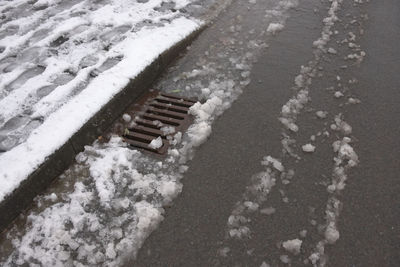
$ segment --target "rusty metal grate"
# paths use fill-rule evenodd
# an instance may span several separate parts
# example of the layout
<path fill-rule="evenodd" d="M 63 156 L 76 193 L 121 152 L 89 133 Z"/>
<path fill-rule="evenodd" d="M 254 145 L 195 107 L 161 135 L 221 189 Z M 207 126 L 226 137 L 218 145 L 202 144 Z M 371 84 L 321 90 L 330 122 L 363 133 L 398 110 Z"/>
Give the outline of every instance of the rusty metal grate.
<path fill-rule="evenodd" d="M 187 99 L 177 96 L 156 91 L 153 91 L 146 95 L 133 106 L 127 113 L 133 118 L 128 127 L 124 127 L 122 135 L 126 143 L 133 147 L 156 153 L 162 155 L 166 153 L 170 143 L 169 141 L 175 133 L 182 132 L 187 129 L 192 122 L 192 116 L 188 115 L 189 108 L 198 101 Z M 162 140 L 162 146 L 156 149 L 149 147 L 149 144 L 160 136 Z M 167 126 L 169 131 L 164 131 Z"/>

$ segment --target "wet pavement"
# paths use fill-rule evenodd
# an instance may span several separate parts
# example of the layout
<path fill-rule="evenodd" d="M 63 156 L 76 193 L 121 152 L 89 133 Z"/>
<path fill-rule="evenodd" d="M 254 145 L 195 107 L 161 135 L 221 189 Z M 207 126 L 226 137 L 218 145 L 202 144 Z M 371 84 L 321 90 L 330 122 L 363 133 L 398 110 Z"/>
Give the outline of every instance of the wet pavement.
<path fill-rule="evenodd" d="M 325 186 L 327 177 L 331 177 L 333 153 L 331 146 L 334 133 L 329 137 L 323 138 L 316 143 L 317 151 L 312 155 L 304 155 L 300 150 L 301 160 L 283 159 L 283 164 L 293 166 L 296 175 L 288 186 L 282 184 L 270 194 L 265 207 L 274 207 L 276 212 L 270 216 L 256 215 L 251 218 L 252 234 L 248 240 L 232 241 L 227 230 L 227 223 L 233 208 L 241 197 L 253 174 L 263 170 L 260 161 L 265 155 L 281 155 L 281 126 L 278 119 L 281 107 L 290 96 L 292 85 L 300 67 L 312 59 L 312 44 L 320 33 L 320 22 L 325 10 L 323 6 L 303 1 L 296 10 L 292 10 L 284 31 L 269 43 L 269 47 L 260 55 L 251 72 L 251 83 L 228 111 L 216 121 L 210 138 L 196 153 L 183 180 L 184 190 L 167 212 L 166 218 L 147 240 L 137 256 L 134 266 L 261 266 L 264 262 L 272 266 L 287 265 L 282 255 L 289 255 L 292 266 L 311 265 L 310 257 L 325 227 L 325 210 L 328 197 Z M 355 8 L 353 1 L 345 1 L 339 15 L 344 19 L 334 27 L 339 32 L 330 43 L 341 55 L 327 55 L 318 63 L 323 75 L 314 79 L 310 89 L 311 104 L 307 111 L 298 118 L 301 129 L 296 135 L 297 146 L 308 142 L 318 131 L 329 130 L 329 124 L 316 118 L 315 111 L 326 110 L 330 116 L 341 113 L 352 126 L 354 145 L 361 162 L 349 175 L 346 188 L 339 194 L 342 208 L 338 223 L 340 237 L 334 245 L 327 245 L 324 257 L 315 264 L 331 266 L 399 266 L 400 231 L 398 227 L 400 216 L 400 185 L 399 181 L 400 165 L 399 143 L 398 138 L 400 128 L 399 87 L 400 54 L 395 44 L 399 42 L 399 5 L 394 1 L 379 1 Z M 342 58 L 347 48 L 339 44 L 350 31 L 360 31 L 359 43 L 367 55 L 364 63 L 352 65 Z M 282 248 L 282 241 L 296 238 L 304 239 L 300 255 L 291 255 Z M 354 104 L 335 98 L 332 86 L 342 89 L 347 98 L 359 99 L 362 103 Z M 209 39 L 216 30 L 211 28 L 194 44 L 193 50 L 202 45 L 201 38 Z M 353 22 L 358 14 L 365 19 Z M 235 13 L 234 6 L 224 16 Z M 355 77 L 359 82 L 345 83 Z M 288 204 L 282 198 L 283 194 L 289 199 Z M 305 230 L 307 234 L 302 238 L 300 232 Z M 343 83 L 337 81 L 337 76 L 343 79 Z"/>
<path fill-rule="evenodd" d="M 25 253 L 39 244 L 37 252 L 50 252 L 59 258 L 65 256 L 35 239 L 44 232 L 36 225 L 46 216 L 57 218 L 57 207 L 71 208 L 68 203 L 74 201 L 73 187 L 82 182 L 85 195 L 94 194 L 94 199 L 77 197 L 92 224 L 82 226 L 74 237 L 74 225 L 54 224 L 48 235 L 48 244 L 56 244 L 59 236 L 71 235 L 78 243 L 78 249 L 62 242 L 63 251 L 71 252 L 73 261 L 63 260 L 64 264 L 144 266 L 375 266 L 399 266 L 400 232 L 398 225 L 400 218 L 399 147 L 400 89 L 400 52 L 397 48 L 400 36 L 399 13 L 400 5 L 394 0 L 365 3 L 361 1 L 301 1 L 290 10 L 294 1 L 259 1 L 235 1 L 222 13 L 211 27 L 203 32 L 181 59 L 155 85 L 156 89 L 189 97 L 197 97 L 203 101 L 203 108 L 195 111 L 195 132 L 207 132 L 199 136 L 189 134 L 183 136 L 183 147 L 175 146 L 183 156 L 175 158 L 170 155 L 161 163 L 150 156 L 124 150 L 118 142 L 88 147 L 77 159 L 78 163 L 65 173 L 61 182 L 49 189 L 49 195 L 40 197 L 31 217 L 21 217 L 16 228 L 2 236 L 14 242 L 1 242 L 1 260 L 11 257 L 26 261 Z M 146 176 L 156 175 L 148 184 L 150 188 L 168 175 L 179 189 L 168 195 L 146 192 L 128 191 L 135 184 L 120 180 L 138 172 Z M 137 204 L 144 199 L 158 214 L 148 228 L 138 232 L 140 217 Z M 92 171 L 103 164 L 108 168 L 107 157 L 116 159 L 104 177 Z M 113 261 L 109 244 L 124 261 Z M 121 153 L 128 154 L 133 167 L 118 157 Z M 281 32 L 269 27 L 273 22 L 285 26 Z M 315 146 L 315 153 L 305 153 L 304 144 Z M 113 189 L 100 194 L 100 182 Z M 55 192 L 63 201 L 53 203 L 51 192 Z M 126 217 L 117 228 L 115 220 Z M 329 40 L 324 44 L 324 34 L 329 34 Z"/>

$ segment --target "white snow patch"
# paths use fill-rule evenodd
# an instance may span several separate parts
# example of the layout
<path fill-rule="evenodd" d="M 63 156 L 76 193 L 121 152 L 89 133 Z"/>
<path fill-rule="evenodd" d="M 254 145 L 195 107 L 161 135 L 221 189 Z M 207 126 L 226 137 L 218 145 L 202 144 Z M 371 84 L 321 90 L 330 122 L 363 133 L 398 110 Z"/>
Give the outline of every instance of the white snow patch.
<path fill-rule="evenodd" d="M 161 147 L 162 147 L 163 144 L 162 139 L 160 136 L 157 138 L 152 140 L 148 145 L 149 147 L 153 149 L 157 149 Z"/>
<path fill-rule="evenodd" d="M 281 262 L 285 264 L 289 264 L 290 263 L 290 259 L 288 255 L 281 255 L 280 258 Z"/>
<path fill-rule="evenodd" d="M 295 255 L 298 255 L 300 252 L 301 246 L 303 241 L 299 239 L 292 239 L 294 240 L 289 240 L 282 243 L 283 248 L 284 248 L 289 252 Z"/>
<path fill-rule="evenodd" d="M 130 122 L 132 118 L 131 117 L 129 114 L 123 114 L 123 120 L 128 123 L 129 122 Z"/>
<path fill-rule="evenodd" d="M 310 153 L 314 152 L 316 148 L 314 145 L 310 144 L 306 144 L 302 146 L 302 150 L 305 152 Z"/>
<path fill-rule="evenodd" d="M 337 90 L 334 94 L 335 98 L 340 98 L 344 96 L 344 94 L 342 92 L 338 91 Z"/>
<path fill-rule="evenodd" d="M 284 29 L 284 25 L 280 23 L 270 23 L 267 29 L 267 32 L 272 33 L 274 35 L 278 32 L 283 30 Z"/>
<path fill-rule="evenodd" d="M 276 211 L 276 209 L 272 207 L 268 207 L 266 208 L 262 209 L 261 208 L 260 213 L 266 215 L 271 215 L 275 213 Z"/>
<path fill-rule="evenodd" d="M 325 119 L 327 116 L 328 112 L 324 111 L 317 111 L 316 114 L 317 117 L 321 119 Z"/>

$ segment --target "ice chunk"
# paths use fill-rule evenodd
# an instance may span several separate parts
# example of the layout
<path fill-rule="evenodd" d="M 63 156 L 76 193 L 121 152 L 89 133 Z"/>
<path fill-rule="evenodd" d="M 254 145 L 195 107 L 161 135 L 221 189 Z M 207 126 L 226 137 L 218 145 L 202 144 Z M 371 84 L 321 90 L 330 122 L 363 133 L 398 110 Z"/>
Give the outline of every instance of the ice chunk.
<path fill-rule="evenodd" d="M 328 53 L 333 54 L 337 54 L 337 52 L 334 48 L 330 47 L 329 49 L 328 47 Z"/>
<path fill-rule="evenodd" d="M 270 215 L 274 214 L 276 210 L 275 208 L 271 207 L 266 207 L 268 208 L 261 209 L 260 212 L 261 214 Z"/>
<path fill-rule="evenodd" d="M 300 252 L 301 247 L 302 243 L 302 240 L 298 239 L 292 239 L 294 240 L 290 240 L 283 242 L 282 246 L 289 252 L 290 252 L 295 255 L 298 255 Z"/>
<path fill-rule="evenodd" d="M 342 92 L 338 91 L 337 90 L 334 94 L 335 97 L 338 98 L 345 96 L 344 95 Z"/>
<path fill-rule="evenodd" d="M 324 111 L 317 111 L 316 114 L 317 117 L 321 119 L 323 119 L 327 117 L 328 112 Z"/>
<path fill-rule="evenodd" d="M 162 139 L 160 136 L 157 138 L 152 140 L 150 144 L 148 146 L 153 149 L 157 149 L 161 147 L 162 147 L 163 144 Z"/>
<path fill-rule="evenodd" d="M 244 206 L 246 206 L 248 210 L 253 212 L 257 210 L 259 207 L 260 206 L 256 203 L 250 201 L 246 201 L 242 204 L 244 204 Z"/>
<path fill-rule="evenodd" d="M 262 160 L 261 164 L 267 166 L 271 164 L 277 170 L 281 172 L 285 171 L 284 170 L 284 167 L 280 161 L 270 156 L 266 156 L 268 157 L 264 157 L 263 162 Z"/>
<path fill-rule="evenodd" d="M 304 152 L 311 153 L 315 151 L 315 146 L 311 144 L 306 144 L 302 146 L 302 149 Z"/>
<path fill-rule="evenodd" d="M 131 117 L 130 115 L 125 113 L 125 115 L 124 113 L 122 119 L 123 117 L 123 119 L 126 123 L 130 122 L 132 118 Z"/>
<path fill-rule="evenodd" d="M 362 102 L 359 100 L 360 99 L 350 97 L 348 100 L 348 103 L 351 104 L 358 104 Z"/>
<path fill-rule="evenodd" d="M 290 259 L 288 255 L 281 255 L 280 258 L 281 261 L 286 264 L 290 263 Z"/>
<path fill-rule="evenodd" d="M 274 35 L 278 32 L 282 30 L 283 30 L 284 26 L 283 24 L 279 23 L 270 23 L 267 29 L 267 32 L 272 33 Z"/>
<path fill-rule="evenodd" d="M 326 239 L 329 244 L 333 244 L 338 240 L 340 236 L 339 231 L 336 229 L 337 228 L 331 225 L 328 225 L 328 226 L 325 232 L 325 237 Z"/>

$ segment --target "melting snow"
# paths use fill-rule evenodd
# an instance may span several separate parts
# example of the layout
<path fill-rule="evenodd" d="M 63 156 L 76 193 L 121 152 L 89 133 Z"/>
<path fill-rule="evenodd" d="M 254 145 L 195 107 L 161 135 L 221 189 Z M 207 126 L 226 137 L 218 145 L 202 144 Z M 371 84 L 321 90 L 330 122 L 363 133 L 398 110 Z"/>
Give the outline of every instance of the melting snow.
<path fill-rule="evenodd" d="M 283 24 L 279 23 L 270 23 L 267 29 L 267 32 L 274 34 L 276 34 L 278 32 L 283 30 L 284 26 Z"/>
<path fill-rule="evenodd" d="M 153 149 L 157 149 L 161 147 L 162 147 L 163 144 L 162 139 L 163 138 L 159 137 L 157 138 L 152 140 L 148 146 Z"/>
<path fill-rule="evenodd" d="M 289 240 L 282 243 L 283 248 L 284 248 L 289 252 L 290 252 L 295 255 L 299 254 L 300 252 L 301 246 L 303 241 L 299 239 L 292 239 L 294 240 Z"/>
<path fill-rule="evenodd" d="M 305 152 L 310 153 L 314 152 L 316 148 L 315 147 L 314 145 L 310 144 L 306 144 L 302 146 L 302 150 Z"/>

